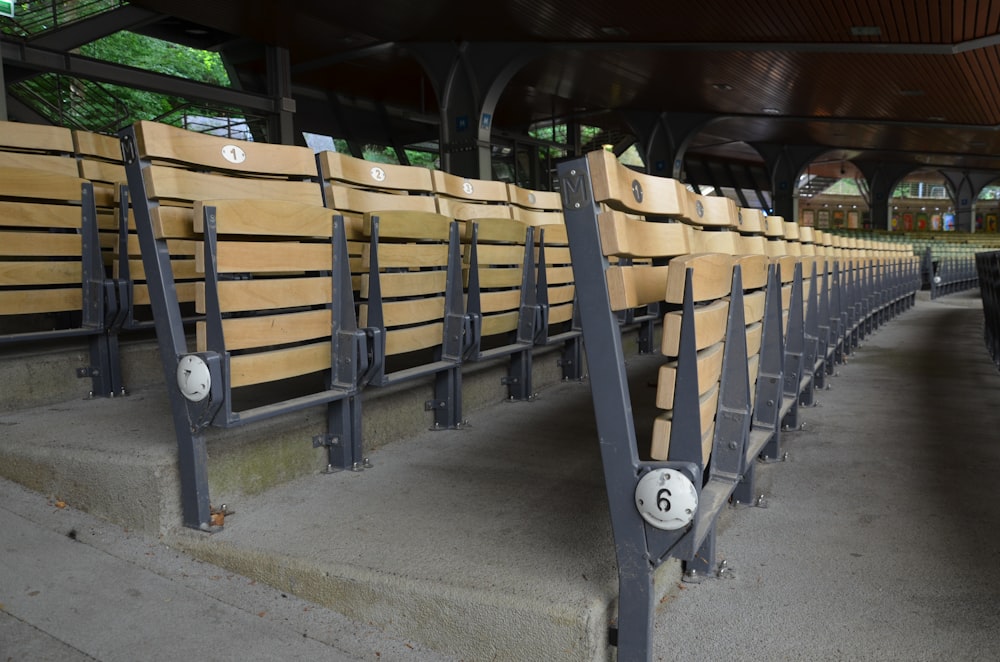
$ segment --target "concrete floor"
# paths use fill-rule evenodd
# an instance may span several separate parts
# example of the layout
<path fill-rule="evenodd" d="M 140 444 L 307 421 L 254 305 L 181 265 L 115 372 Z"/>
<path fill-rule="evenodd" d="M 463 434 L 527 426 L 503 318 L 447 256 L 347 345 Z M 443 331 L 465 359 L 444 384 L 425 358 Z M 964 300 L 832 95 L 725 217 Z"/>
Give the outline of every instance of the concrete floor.
<path fill-rule="evenodd" d="M 201 595 L 225 602 L 233 627 L 215 631 L 223 647 L 229 639 L 243 652 L 253 625 L 266 621 L 271 637 L 286 644 L 284 657 L 344 659 L 605 660 L 613 653 L 602 641 L 614 592 L 614 564 L 586 384 L 563 384 L 543 390 L 539 402 L 495 405 L 471 415 L 472 427 L 460 432 L 430 433 L 373 452 L 373 471 L 306 477 L 232 504 L 236 512 L 223 532 L 210 536 L 175 530 L 157 543 L 94 520 L 101 543 L 66 539 L 66 517 L 90 517 L 53 508 L 43 497 L 4 498 L 8 530 L 0 573 L 0 654 L 42 639 L 102 662 L 135 658 L 69 631 L 66 618 L 49 618 L 43 606 L 65 604 L 58 580 L 33 597 L 27 568 L 47 560 L 56 568 L 81 563 L 97 548 L 127 577 L 153 575 L 147 596 L 192 583 L 190 566 L 150 563 L 143 554 L 121 552 L 116 545 L 167 545 L 178 563 L 194 563 L 179 547 L 207 562 L 196 565 L 207 576 L 244 577 L 263 593 L 214 596 L 203 581 L 172 599 L 205 610 Z M 1000 517 L 992 501 L 1000 459 L 1000 376 L 985 352 L 978 292 L 968 292 L 918 304 L 871 336 L 818 397 L 820 406 L 802 412 L 808 430 L 784 435 L 790 461 L 759 468 L 769 507 L 727 510 L 723 517 L 718 550 L 734 570 L 735 578 L 682 585 L 672 564 L 660 576 L 662 606 L 656 618 L 656 660 L 1000 660 Z M 156 631 L 197 638 L 203 633 L 183 609 L 155 622 Z M 95 589 L 95 600 L 110 621 L 130 604 Z M 261 603 L 283 605 L 298 600 L 282 619 L 259 617 Z M 326 625 L 305 625 L 291 612 L 315 608 Z M 655 359 L 636 359 L 633 369 L 640 377 L 655 366 Z M 147 659 L 170 659 L 168 651 L 154 651 Z M 77 571 L 74 581 L 87 582 L 89 573 Z"/>

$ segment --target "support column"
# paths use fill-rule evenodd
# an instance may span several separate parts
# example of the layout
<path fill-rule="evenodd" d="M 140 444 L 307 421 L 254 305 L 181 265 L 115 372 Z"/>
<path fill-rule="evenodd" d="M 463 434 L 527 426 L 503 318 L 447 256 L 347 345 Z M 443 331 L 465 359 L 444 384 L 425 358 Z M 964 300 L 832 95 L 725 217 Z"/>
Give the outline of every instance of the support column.
<path fill-rule="evenodd" d="M 437 92 L 441 117 L 440 149 L 442 169 L 453 174 L 480 179 L 492 179 L 491 139 L 495 109 L 500 96 L 513 75 L 529 61 L 541 53 L 542 47 L 532 46 L 465 42 L 461 44 L 418 44 L 413 46 L 413 52 L 423 65 Z"/>
<path fill-rule="evenodd" d="M 949 170 L 942 170 L 941 173 L 948 184 L 949 193 L 955 206 L 955 212 L 956 221 L 955 228 L 957 232 L 975 233 L 975 203 L 983 188 L 996 178 L 995 174 L 976 172 Z"/>
<path fill-rule="evenodd" d="M 650 112 L 634 111 L 624 113 L 626 123 L 639 140 L 639 147 L 645 161 L 647 172 L 652 175 L 669 177 L 683 181 L 685 177 L 683 164 L 686 150 L 694 136 L 720 116 L 697 113 Z"/>
<path fill-rule="evenodd" d="M 291 69 L 288 49 L 269 45 L 266 50 L 267 74 L 267 94 L 276 101 L 277 111 L 269 120 L 269 142 L 290 145 L 296 144 L 294 126 L 294 115 L 296 108 L 296 102 L 292 96 L 291 83 Z"/>
<path fill-rule="evenodd" d="M 798 222 L 798 178 L 807 166 L 829 149 L 825 147 L 780 145 L 768 143 L 750 143 L 764 157 L 766 169 L 771 179 L 773 214 L 783 217 L 785 220 Z"/>
<path fill-rule="evenodd" d="M 862 162 L 854 163 L 865 177 L 869 188 L 871 224 L 873 230 L 891 230 L 891 200 L 893 192 L 901 180 L 915 168 L 912 164 L 885 162 Z"/>

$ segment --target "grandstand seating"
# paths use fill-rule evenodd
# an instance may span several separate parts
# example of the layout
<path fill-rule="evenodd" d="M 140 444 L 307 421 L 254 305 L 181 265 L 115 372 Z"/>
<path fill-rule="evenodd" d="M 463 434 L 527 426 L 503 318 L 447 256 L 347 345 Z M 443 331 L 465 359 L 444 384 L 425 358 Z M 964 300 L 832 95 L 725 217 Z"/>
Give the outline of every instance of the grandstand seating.
<path fill-rule="evenodd" d="M 654 569 L 669 557 L 682 559 L 688 579 L 714 571 L 715 516 L 726 501 L 750 499 L 753 464 L 780 439 L 779 421 L 794 427 L 799 401 L 831 364 L 850 352 L 852 329 L 859 335 L 869 328 L 866 318 L 879 312 L 866 300 L 891 302 L 888 313 L 900 312 L 915 290 L 913 258 L 875 255 L 888 247 L 851 245 L 811 231 L 802 233 L 773 216 L 763 228 L 747 209 L 737 216 L 706 207 L 705 199 L 688 193 L 674 181 L 630 171 L 607 152 L 596 152 L 558 166 L 571 251 L 619 568 L 619 605 L 617 631 L 619 659 L 647 659 L 654 608 L 652 602 Z M 662 328 L 663 356 L 676 358 L 661 367 L 656 404 L 669 412 L 645 420 L 641 393 L 630 393 L 621 338 L 619 311 L 660 300 L 667 309 Z M 883 259 L 899 267 L 896 279 L 871 279 L 861 265 L 867 259 Z M 646 452 L 638 440 L 645 430 L 652 430 L 652 446 Z M 780 347 L 777 362 L 767 358 L 767 347 Z M 635 264 L 635 259 L 652 258 L 652 264 Z M 822 259 L 815 256 L 817 244 L 824 246 Z M 762 397 L 767 384 L 778 387 Z M 805 286 L 803 266 L 810 272 Z"/>
<path fill-rule="evenodd" d="M 209 529 L 206 428 L 243 426 L 308 407 L 326 406 L 326 431 L 312 442 L 327 449 L 331 467 L 364 468 L 362 406 L 369 389 L 421 378 L 433 380 L 434 397 L 425 404 L 437 429 L 462 426 L 462 366 L 492 359 L 508 361 L 508 397 L 531 399 L 532 356 L 538 349 L 561 344 L 564 378 L 583 376 L 582 348 L 586 348 L 620 571 L 618 637 L 620 659 L 631 659 L 649 640 L 653 570 L 669 557 L 682 559 L 688 580 L 716 573 L 715 518 L 727 502 L 756 503 L 755 467 L 758 459 L 782 459 L 782 430 L 799 428 L 799 409 L 868 334 L 910 305 L 920 284 L 917 261 L 908 245 L 819 231 L 738 207 L 727 198 L 693 195 L 675 180 L 636 173 L 603 151 L 559 165 L 562 196 L 406 166 L 375 164 L 331 152 L 315 155 L 307 148 L 242 142 L 140 121 L 122 133 L 120 164 L 107 137 L 62 132 L 58 145 L 15 146 L 0 162 L 0 203 L 15 211 L 0 222 L 1 343 L 71 335 L 91 336 L 102 375 L 114 375 L 112 338 L 119 332 L 155 324 L 178 444 L 184 524 Z M 628 390 L 622 335 L 635 324 L 641 331 L 640 350 L 658 348 L 666 359 L 647 403 Z M 37 306 L 59 292 L 73 305 L 29 312 L 67 317 L 63 328 L 22 333 L 6 321 L 29 300 Z M 47 274 L 26 282 L 22 257 L 28 255 Z M 982 257 L 979 276 L 996 266 Z M 32 242 L 50 253 L 28 253 Z"/>
<path fill-rule="evenodd" d="M 118 301 L 105 276 L 99 219 L 92 182 L 80 178 L 70 130 L 61 128 L 0 121 L 0 204 L 5 209 L 0 224 L 0 347 L 79 336 L 88 338 L 90 362 L 76 372 L 78 377 L 90 378 L 94 396 L 120 395 L 122 388 L 114 326 L 119 309 Z"/>

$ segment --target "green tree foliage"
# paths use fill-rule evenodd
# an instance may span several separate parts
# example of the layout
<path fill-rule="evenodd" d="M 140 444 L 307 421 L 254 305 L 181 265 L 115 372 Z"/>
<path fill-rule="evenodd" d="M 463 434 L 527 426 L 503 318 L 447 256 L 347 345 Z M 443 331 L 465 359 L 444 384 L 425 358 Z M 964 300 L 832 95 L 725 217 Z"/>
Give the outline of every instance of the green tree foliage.
<path fill-rule="evenodd" d="M 204 83 L 229 88 L 230 80 L 218 53 L 199 50 L 126 31 L 121 31 L 85 45 L 79 49 L 81 54 L 93 58 Z M 174 96 L 113 85 L 103 86 L 121 99 L 129 110 L 129 122 L 139 119 L 149 119 L 159 117 L 185 104 L 187 100 Z"/>

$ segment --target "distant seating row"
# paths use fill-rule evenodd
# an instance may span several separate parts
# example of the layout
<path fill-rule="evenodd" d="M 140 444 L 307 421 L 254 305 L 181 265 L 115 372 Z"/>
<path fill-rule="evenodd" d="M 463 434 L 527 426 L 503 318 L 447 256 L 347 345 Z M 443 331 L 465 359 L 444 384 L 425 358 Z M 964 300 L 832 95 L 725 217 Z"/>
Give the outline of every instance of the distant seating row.
<path fill-rule="evenodd" d="M 616 635 L 619 660 L 651 660 L 650 639 L 655 611 L 653 583 L 655 569 L 670 557 L 682 560 L 688 580 L 715 573 L 715 521 L 722 507 L 729 502 L 754 503 L 756 460 L 781 458 L 781 430 L 798 427 L 798 406 L 812 403 L 813 392 L 864 336 L 912 304 L 919 284 L 918 259 L 898 244 L 873 242 L 850 248 L 856 240 L 834 237 L 734 206 L 730 200 L 694 195 L 673 180 L 641 174 L 624 167 L 608 152 L 595 152 L 559 165 L 559 176 L 578 295 L 578 302 L 619 568 L 619 596 Z M 639 306 L 657 306 L 662 317 L 662 363 L 652 403 L 629 389 L 619 328 L 620 311 Z"/>

